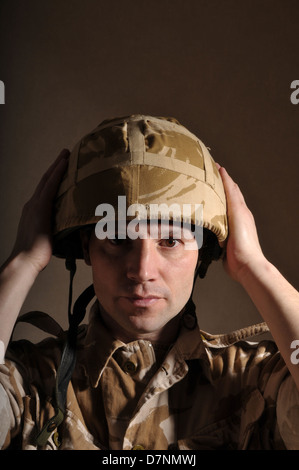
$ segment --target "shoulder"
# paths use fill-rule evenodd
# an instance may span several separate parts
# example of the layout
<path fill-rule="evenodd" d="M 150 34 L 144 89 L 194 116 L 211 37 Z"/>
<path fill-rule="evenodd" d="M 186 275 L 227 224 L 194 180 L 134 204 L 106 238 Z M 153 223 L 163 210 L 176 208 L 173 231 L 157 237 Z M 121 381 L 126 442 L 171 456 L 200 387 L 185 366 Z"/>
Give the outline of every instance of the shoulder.
<path fill-rule="evenodd" d="M 209 365 L 211 375 L 214 380 L 223 379 L 229 377 L 230 380 L 241 380 L 243 385 L 255 384 L 261 389 L 265 389 L 270 381 L 276 380 L 278 386 L 288 373 L 288 370 L 275 342 L 268 335 L 265 340 L 265 334 L 270 331 L 265 323 L 259 323 L 227 334 L 213 335 L 201 330 L 201 335 Z M 259 335 L 263 335 L 261 340 Z"/>
<path fill-rule="evenodd" d="M 16 370 L 22 376 L 24 381 L 33 384 L 40 384 L 55 380 L 57 370 L 61 361 L 63 350 L 67 335 L 67 332 L 61 331 L 59 337 L 49 336 L 37 343 L 32 342 L 24 339 L 16 341 L 10 343 L 5 356 L 5 360 L 11 371 Z M 82 325 L 79 329 L 78 340 L 78 348 L 84 340 L 86 332 L 86 326 Z"/>

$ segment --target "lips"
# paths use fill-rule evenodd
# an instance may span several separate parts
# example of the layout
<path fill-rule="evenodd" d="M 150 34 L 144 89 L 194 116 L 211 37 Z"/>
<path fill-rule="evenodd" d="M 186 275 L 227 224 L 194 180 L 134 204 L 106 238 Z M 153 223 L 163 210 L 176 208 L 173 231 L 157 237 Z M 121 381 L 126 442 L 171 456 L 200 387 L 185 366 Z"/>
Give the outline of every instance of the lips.
<path fill-rule="evenodd" d="M 141 307 L 148 307 L 155 304 L 156 303 L 163 298 L 155 295 L 138 296 L 140 295 L 133 295 L 131 296 L 127 296 L 121 297 L 130 303 L 131 305 Z"/>

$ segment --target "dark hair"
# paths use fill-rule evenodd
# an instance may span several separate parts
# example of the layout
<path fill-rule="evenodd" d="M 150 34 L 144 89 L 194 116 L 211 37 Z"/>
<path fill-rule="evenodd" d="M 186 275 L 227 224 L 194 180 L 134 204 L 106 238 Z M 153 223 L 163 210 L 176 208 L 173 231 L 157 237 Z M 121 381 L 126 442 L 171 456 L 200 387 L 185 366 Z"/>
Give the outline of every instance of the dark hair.
<path fill-rule="evenodd" d="M 203 231 L 203 244 L 199 251 L 199 255 L 197 271 L 197 275 L 201 278 L 205 277 L 209 266 L 213 260 L 217 260 L 221 257 L 223 250 L 219 245 L 217 237 L 213 232 L 204 228 Z"/>

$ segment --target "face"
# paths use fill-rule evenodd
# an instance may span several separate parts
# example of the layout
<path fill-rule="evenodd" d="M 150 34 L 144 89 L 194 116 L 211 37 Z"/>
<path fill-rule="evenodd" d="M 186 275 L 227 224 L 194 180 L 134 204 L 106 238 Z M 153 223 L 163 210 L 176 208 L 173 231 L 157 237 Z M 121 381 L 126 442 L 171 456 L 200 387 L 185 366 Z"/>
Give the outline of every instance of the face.
<path fill-rule="evenodd" d="M 177 332 L 179 318 L 179 314 L 189 299 L 193 285 L 195 268 L 197 263 L 198 251 L 196 243 L 190 246 L 190 233 L 180 233 L 180 238 L 176 238 L 175 230 L 170 228 L 169 232 L 160 225 L 156 238 L 149 237 L 149 223 L 143 227 L 143 238 L 110 239 L 98 240 L 93 230 L 89 243 L 83 238 L 83 247 L 87 264 L 91 265 L 92 269 L 95 292 L 103 310 L 103 318 L 105 322 L 117 338 L 126 342 L 138 339 L 148 339 L 154 341 L 166 341 Z"/>

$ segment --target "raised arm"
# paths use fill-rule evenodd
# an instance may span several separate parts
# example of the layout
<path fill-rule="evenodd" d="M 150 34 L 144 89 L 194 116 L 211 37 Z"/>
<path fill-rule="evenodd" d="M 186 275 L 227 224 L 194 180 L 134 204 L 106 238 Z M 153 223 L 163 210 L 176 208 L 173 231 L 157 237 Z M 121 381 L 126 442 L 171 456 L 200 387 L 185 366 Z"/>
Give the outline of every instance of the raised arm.
<path fill-rule="evenodd" d="M 68 164 L 69 150 L 63 150 L 41 179 L 32 197 L 24 206 L 19 224 L 16 240 L 11 254 L 0 270 L 0 356 L 3 355 L 9 341 L 15 323 L 21 308 L 29 291 L 38 275 L 49 262 L 52 254 L 51 234 L 52 230 L 52 211 L 53 203 L 59 184 Z M 0 357 L 0 361 L 4 359 Z"/>
<path fill-rule="evenodd" d="M 260 246 L 254 218 L 247 206 L 243 196 L 238 186 L 232 179 L 224 168 L 218 167 L 224 184 L 228 207 L 229 235 L 225 263 L 225 267 L 230 276 L 241 284 L 249 295 L 254 304 L 269 327 L 272 335 L 294 379 L 299 391 L 299 365 L 294 364 L 291 358 L 293 351 L 290 345 L 299 340 L 299 293 L 265 257 Z"/>

